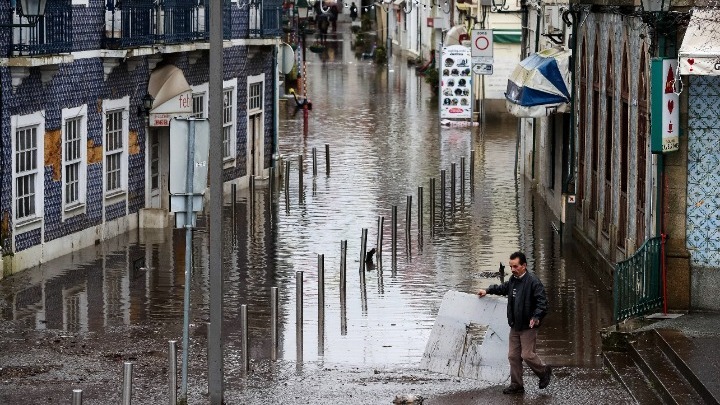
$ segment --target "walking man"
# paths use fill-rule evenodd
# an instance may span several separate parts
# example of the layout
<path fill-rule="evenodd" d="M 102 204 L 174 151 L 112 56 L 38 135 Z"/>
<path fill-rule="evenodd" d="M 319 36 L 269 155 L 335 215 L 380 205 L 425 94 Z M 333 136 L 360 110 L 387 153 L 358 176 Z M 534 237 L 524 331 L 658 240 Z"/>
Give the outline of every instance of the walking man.
<path fill-rule="evenodd" d="M 509 264 L 511 268 L 512 275 L 509 280 L 499 285 L 492 285 L 486 290 L 481 288 L 477 293 L 481 298 L 488 294 L 508 296 L 507 315 L 510 328 L 508 356 L 510 367 L 511 384 L 503 390 L 503 394 L 520 394 L 524 393 L 522 360 L 526 363 L 539 378 L 539 388 L 543 389 L 548 386 L 552 373 L 551 367 L 545 364 L 535 352 L 537 335 L 540 324 L 547 312 L 547 301 L 543 284 L 535 275 L 527 270 L 526 256 L 521 251 L 510 254 Z"/>

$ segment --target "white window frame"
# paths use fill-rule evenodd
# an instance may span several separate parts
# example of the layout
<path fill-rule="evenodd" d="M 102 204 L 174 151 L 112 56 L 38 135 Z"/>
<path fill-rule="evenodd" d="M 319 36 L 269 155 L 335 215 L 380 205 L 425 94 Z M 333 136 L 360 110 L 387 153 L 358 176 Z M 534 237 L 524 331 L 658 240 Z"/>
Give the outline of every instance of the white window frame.
<path fill-rule="evenodd" d="M 42 228 L 44 211 L 44 162 L 45 110 L 26 115 L 12 117 L 11 121 L 12 189 L 12 205 L 14 233 L 17 234 L 33 230 L 38 228 Z M 20 176 L 16 174 L 17 131 L 32 127 L 36 127 L 36 167 L 23 175 L 35 173 L 34 186 L 34 214 L 23 218 L 18 218 L 17 201 L 18 196 L 17 184 L 17 180 Z"/>
<path fill-rule="evenodd" d="M 202 110 L 203 114 L 202 118 L 208 118 L 208 108 L 209 104 L 208 95 L 208 89 L 209 87 L 208 82 L 200 85 L 195 86 L 191 86 L 192 91 L 191 91 L 193 99 L 192 98 L 193 104 L 193 110 L 195 107 L 195 101 L 194 96 L 201 94 L 203 95 L 203 101 Z"/>
<path fill-rule="evenodd" d="M 232 105 L 230 114 L 231 120 L 228 124 L 223 123 L 223 143 L 225 143 L 225 134 L 227 131 L 230 135 L 228 140 L 230 152 L 229 156 L 225 156 L 223 152 L 224 167 L 232 167 L 235 163 L 237 152 L 237 91 L 237 78 L 230 80 L 223 81 L 223 111 L 225 107 L 224 96 L 226 90 L 230 91 Z M 223 122 L 224 120 L 224 110 L 223 112 Z"/>
<path fill-rule="evenodd" d="M 62 208 L 63 220 L 85 212 L 86 208 L 87 174 L 87 105 L 83 105 L 78 107 L 62 110 L 61 144 L 62 184 Z M 72 163 L 68 163 L 69 157 L 66 145 L 68 136 L 67 131 L 67 122 L 75 119 L 79 120 L 77 129 L 78 131 L 79 152 Z M 67 169 L 70 164 L 78 164 L 78 200 L 68 204 L 67 199 Z"/>
<path fill-rule="evenodd" d="M 247 81 L 247 102 L 248 116 L 259 112 L 263 112 L 264 108 L 264 97 L 265 85 L 264 74 L 253 76 L 248 76 Z M 255 108 L 251 107 L 252 103 L 251 90 L 253 86 L 260 84 L 259 102 L 259 106 Z"/>
<path fill-rule="evenodd" d="M 128 184 L 128 154 L 129 132 L 129 125 L 128 121 L 129 115 L 129 96 L 115 100 L 103 100 L 103 112 L 102 116 L 103 122 L 103 194 L 107 204 L 112 204 L 126 199 Z M 107 143 L 107 121 L 108 113 L 116 112 L 120 109 L 121 134 L 121 138 L 123 142 L 122 146 L 119 150 L 120 156 L 120 188 L 108 192 L 107 187 L 107 160 L 108 156 Z"/>

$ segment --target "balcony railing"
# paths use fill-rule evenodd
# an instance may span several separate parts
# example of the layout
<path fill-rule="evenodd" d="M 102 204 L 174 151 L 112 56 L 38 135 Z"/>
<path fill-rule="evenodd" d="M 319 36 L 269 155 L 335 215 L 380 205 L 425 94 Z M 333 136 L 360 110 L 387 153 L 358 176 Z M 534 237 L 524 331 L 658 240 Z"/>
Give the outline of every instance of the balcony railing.
<path fill-rule="evenodd" d="M 13 56 L 28 56 L 58 54 L 72 52 L 72 7 L 69 0 L 48 2 L 46 8 L 44 16 L 37 18 L 37 22 L 34 26 L 13 28 L 13 34 L 11 51 Z M 15 14 L 13 19 L 15 24 L 29 24 L 28 19 Z"/>
<path fill-rule="evenodd" d="M 283 35 L 281 34 L 281 17 L 282 9 L 278 7 L 263 7 L 261 3 L 250 3 L 248 16 L 249 20 L 248 28 L 249 26 L 248 36 L 251 38 L 263 38 Z"/>
<path fill-rule="evenodd" d="M 157 22 L 157 8 L 150 2 L 130 1 L 122 3 L 109 0 L 106 12 L 105 39 L 105 48 L 112 49 L 135 47 L 151 45 L 155 42 L 155 26 Z"/>
<path fill-rule="evenodd" d="M 663 304 L 662 263 L 664 252 L 662 245 L 664 241 L 662 237 L 654 237 L 646 241 L 633 256 L 617 264 L 614 270 L 613 292 L 614 302 L 614 318 L 616 323 L 634 316 L 640 315 L 659 307 Z"/>

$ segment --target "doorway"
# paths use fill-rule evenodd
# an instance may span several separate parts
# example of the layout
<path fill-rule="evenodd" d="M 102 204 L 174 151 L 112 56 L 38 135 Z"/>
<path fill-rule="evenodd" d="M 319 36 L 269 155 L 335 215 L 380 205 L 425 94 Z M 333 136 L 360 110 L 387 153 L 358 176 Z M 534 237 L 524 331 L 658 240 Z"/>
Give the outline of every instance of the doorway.
<path fill-rule="evenodd" d="M 169 127 L 156 127 L 149 129 L 148 143 L 147 165 L 146 177 L 147 191 L 146 205 L 148 208 L 169 209 Z"/>
<path fill-rule="evenodd" d="M 248 124 L 248 138 L 250 141 L 250 162 L 249 175 L 264 177 L 264 132 L 262 118 L 263 113 L 257 113 L 249 115 Z"/>

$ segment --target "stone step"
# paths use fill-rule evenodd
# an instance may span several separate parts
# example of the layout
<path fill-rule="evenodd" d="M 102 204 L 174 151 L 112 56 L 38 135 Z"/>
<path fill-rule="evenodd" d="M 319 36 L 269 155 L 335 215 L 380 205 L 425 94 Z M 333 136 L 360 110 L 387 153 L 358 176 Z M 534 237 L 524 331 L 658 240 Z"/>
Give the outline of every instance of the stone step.
<path fill-rule="evenodd" d="M 705 404 L 720 404 L 720 359 L 715 351 L 713 344 L 717 337 L 705 337 L 701 336 L 693 338 L 688 337 L 682 332 L 671 329 L 656 329 L 656 343 L 698 393 Z"/>
<path fill-rule="evenodd" d="M 651 387 L 648 381 L 629 354 L 624 352 L 605 351 L 603 354 L 604 363 L 615 377 L 625 388 L 637 403 L 642 404 L 650 404 L 662 401 L 659 396 Z"/>
<path fill-rule="evenodd" d="M 667 356 L 659 345 L 659 335 L 654 331 L 649 331 L 637 335 L 635 340 L 630 340 L 630 355 L 661 397 L 664 403 L 671 404 L 680 404 L 703 403 L 702 398 L 683 374 L 674 364 L 672 360 Z"/>

